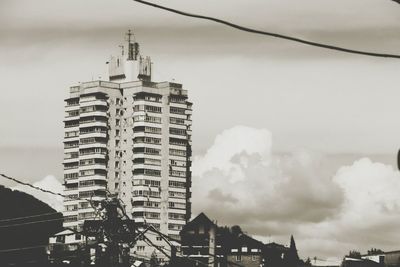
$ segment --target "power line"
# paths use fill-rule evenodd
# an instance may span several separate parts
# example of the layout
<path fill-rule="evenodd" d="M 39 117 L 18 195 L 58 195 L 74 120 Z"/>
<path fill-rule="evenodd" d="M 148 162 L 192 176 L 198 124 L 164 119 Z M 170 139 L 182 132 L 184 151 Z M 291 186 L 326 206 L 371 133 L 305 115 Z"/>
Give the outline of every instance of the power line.
<path fill-rule="evenodd" d="M 64 220 L 63 216 L 62 218 L 51 219 L 38 221 L 29 222 L 16 224 L 2 225 L 0 225 L 0 228 L 14 227 L 18 226 L 34 224 L 47 222 L 52 221 L 57 221 Z"/>
<path fill-rule="evenodd" d="M 24 219 L 31 218 L 40 217 L 50 215 L 61 214 L 58 212 L 48 212 L 50 213 L 45 213 L 28 216 L 20 217 L 15 217 L 7 219 L 4 219 L 0 220 L 0 223 L 5 222 L 11 221 Z"/>
<path fill-rule="evenodd" d="M 10 249 L 0 250 L 0 253 L 15 251 L 17 251 L 31 249 L 46 247 L 48 246 L 46 245 L 38 245 L 40 246 L 36 246 L 26 247 L 18 248 Z"/>
<path fill-rule="evenodd" d="M 133 1 L 160 9 L 164 10 L 184 16 L 196 18 L 213 21 L 243 31 L 257 34 L 264 35 L 287 40 L 321 48 L 339 51 L 342 52 L 362 55 L 376 57 L 391 58 L 395 58 L 400 59 L 400 55 L 396 54 L 391 54 L 371 52 L 353 49 L 350 49 L 342 47 L 310 41 L 299 38 L 281 34 L 254 29 L 242 26 L 220 19 L 208 16 L 201 15 L 190 13 L 167 7 L 141 0 L 133 0 Z"/>
<path fill-rule="evenodd" d="M 16 183 L 24 185 L 40 191 L 63 197 L 67 197 L 66 196 L 60 193 L 53 192 L 49 190 L 47 190 L 37 186 L 35 186 L 29 183 L 23 182 L 15 178 L 8 176 L 4 174 L 0 173 L 0 177 L 1 176 L 12 181 L 16 182 Z"/>
<path fill-rule="evenodd" d="M 41 192 L 48 193 L 54 195 L 59 196 L 73 200 L 81 200 L 88 201 L 90 204 L 92 201 L 92 199 L 83 198 L 79 197 L 73 197 L 59 193 L 51 191 L 51 190 L 44 189 L 40 187 L 36 186 L 26 182 L 24 182 L 16 178 L 8 176 L 4 174 L 0 173 L 0 177 L 1 176 L 7 179 L 15 182 L 22 185 L 30 187 L 36 190 L 43 191 Z"/>

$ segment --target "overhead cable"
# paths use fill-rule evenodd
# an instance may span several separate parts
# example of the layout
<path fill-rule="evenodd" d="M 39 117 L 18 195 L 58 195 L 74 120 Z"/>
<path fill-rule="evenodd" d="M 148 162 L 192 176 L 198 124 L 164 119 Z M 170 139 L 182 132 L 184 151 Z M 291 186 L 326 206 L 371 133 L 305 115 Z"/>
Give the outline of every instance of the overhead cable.
<path fill-rule="evenodd" d="M 243 31 L 257 34 L 264 35 L 287 40 L 304 44 L 316 47 L 327 49 L 334 50 L 346 53 L 357 54 L 367 56 L 387 58 L 393 58 L 400 59 L 400 54 L 392 54 L 372 52 L 364 51 L 355 49 L 351 49 L 333 45 L 310 41 L 303 39 L 282 34 L 264 31 L 250 28 L 246 27 L 233 23 L 220 19 L 208 16 L 190 13 L 167 7 L 146 1 L 142 0 L 133 0 L 133 1 L 167 11 L 184 16 L 202 19 L 216 22 Z"/>

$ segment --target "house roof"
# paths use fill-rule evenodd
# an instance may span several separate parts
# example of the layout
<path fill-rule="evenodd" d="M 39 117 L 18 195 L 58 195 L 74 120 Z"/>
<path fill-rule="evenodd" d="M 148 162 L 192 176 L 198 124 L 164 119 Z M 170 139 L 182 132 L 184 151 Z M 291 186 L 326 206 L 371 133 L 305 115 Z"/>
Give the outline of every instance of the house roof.
<path fill-rule="evenodd" d="M 216 228 L 216 224 L 211 221 L 202 211 L 199 215 L 185 225 L 182 230 L 183 231 L 191 230 L 192 229 L 199 225 L 215 226 Z"/>

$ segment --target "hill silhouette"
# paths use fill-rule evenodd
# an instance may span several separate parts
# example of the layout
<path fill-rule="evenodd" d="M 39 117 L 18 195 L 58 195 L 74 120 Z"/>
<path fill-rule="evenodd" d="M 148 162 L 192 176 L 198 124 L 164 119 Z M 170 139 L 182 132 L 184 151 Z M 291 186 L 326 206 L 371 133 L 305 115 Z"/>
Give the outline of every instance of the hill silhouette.
<path fill-rule="evenodd" d="M 10 189 L 0 185 L 0 266 L 7 266 L 13 264 L 13 266 L 38 266 L 46 264 L 46 247 L 49 237 L 62 230 L 62 215 L 45 203 L 26 193 Z M 18 218 L 20 217 L 29 217 L 27 218 Z"/>

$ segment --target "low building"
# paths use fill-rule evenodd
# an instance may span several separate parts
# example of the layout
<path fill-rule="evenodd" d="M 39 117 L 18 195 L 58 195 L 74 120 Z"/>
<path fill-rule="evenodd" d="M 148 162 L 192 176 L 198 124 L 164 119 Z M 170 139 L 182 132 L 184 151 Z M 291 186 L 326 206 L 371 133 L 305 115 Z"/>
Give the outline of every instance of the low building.
<path fill-rule="evenodd" d="M 264 261 L 263 252 L 264 244 L 261 242 L 256 240 L 245 234 L 240 234 L 240 235 L 232 239 L 230 243 L 224 244 L 228 248 L 227 257 L 227 266 L 232 267 L 237 267 L 238 265 L 242 266 L 253 267 L 258 267 L 263 266 Z"/>
<path fill-rule="evenodd" d="M 85 259 L 81 252 L 83 245 L 84 238 L 83 236 L 72 231 L 67 229 L 54 235 L 54 236 L 49 238 L 48 255 L 50 263 L 59 264 L 64 263 L 68 264 L 72 263 L 77 263 Z"/>
<path fill-rule="evenodd" d="M 185 259 L 185 267 L 194 266 L 223 267 L 235 267 L 239 266 L 246 267 L 258 267 L 262 266 L 281 267 L 295 267 L 300 266 L 302 262 L 298 258 L 297 251 L 292 236 L 290 248 L 274 243 L 265 244 L 242 232 L 239 226 L 227 227 L 219 227 L 203 213 L 202 213 L 186 224 L 180 234 L 181 240 L 182 258 Z"/>
<path fill-rule="evenodd" d="M 221 245 L 216 243 L 217 225 L 210 220 L 204 213 L 200 213 L 199 215 L 187 224 L 184 227 L 180 233 L 181 241 L 182 256 L 188 258 L 194 267 L 200 264 L 204 266 L 211 266 L 209 267 L 218 266 L 218 261 L 224 261 L 222 254 L 216 255 L 217 251 L 221 249 Z"/>
<path fill-rule="evenodd" d="M 400 250 L 396 250 L 396 251 L 385 252 L 384 258 L 384 262 L 385 266 L 390 267 L 396 267 L 400 266 Z"/>

